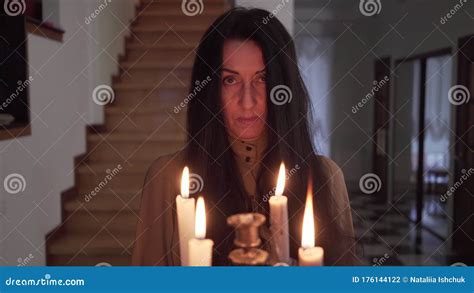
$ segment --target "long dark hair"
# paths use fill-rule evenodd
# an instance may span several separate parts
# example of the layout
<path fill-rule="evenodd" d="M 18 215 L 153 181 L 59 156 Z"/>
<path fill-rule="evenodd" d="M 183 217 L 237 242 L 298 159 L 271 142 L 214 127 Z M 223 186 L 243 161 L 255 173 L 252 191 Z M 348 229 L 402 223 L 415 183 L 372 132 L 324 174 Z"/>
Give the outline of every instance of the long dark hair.
<path fill-rule="evenodd" d="M 220 95 L 221 89 L 221 72 L 224 42 L 229 39 L 254 41 L 262 50 L 266 71 L 268 147 L 262 160 L 261 172 L 258 176 L 256 199 L 264 209 L 260 211 L 268 216 L 268 204 L 264 198 L 274 188 L 280 162 L 284 162 L 288 169 L 298 166 L 297 174 L 290 177 L 286 184 L 285 193 L 289 198 L 289 204 L 291 255 L 296 259 L 301 237 L 301 226 L 308 180 L 312 174 L 316 217 L 318 222 L 317 243 L 326 248 L 326 264 L 331 264 L 342 256 L 329 253 L 340 243 L 344 243 L 349 250 L 351 242 L 344 239 L 349 235 L 344 235 L 343 228 L 338 224 L 334 197 L 331 193 L 329 175 L 323 161 L 316 153 L 311 137 L 311 109 L 309 96 L 298 69 L 294 43 L 291 37 L 280 21 L 267 11 L 258 9 L 234 8 L 223 14 L 211 25 L 202 38 L 198 47 L 193 68 L 190 92 L 194 94 L 188 105 L 187 120 L 188 142 L 186 150 L 185 163 L 190 166 L 191 172 L 199 174 L 204 180 L 204 188 L 202 192 L 206 200 L 208 215 L 208 236 L 215 241 L 214 265 L 226 264 L 227 255 L 232 247 L 232 229 L 226 225 L 226 217 L 236 213 L 251 211 L 251 201 L 244 188 L 243 181 L 232 153 L 224 122 Z M 270 100 L 270 89 L 282 85 L 288 87 L 292 95 L 292 101 L 280 106 Z M 202 85 L 199 91 L 194 90 L 198 84 Z"/>

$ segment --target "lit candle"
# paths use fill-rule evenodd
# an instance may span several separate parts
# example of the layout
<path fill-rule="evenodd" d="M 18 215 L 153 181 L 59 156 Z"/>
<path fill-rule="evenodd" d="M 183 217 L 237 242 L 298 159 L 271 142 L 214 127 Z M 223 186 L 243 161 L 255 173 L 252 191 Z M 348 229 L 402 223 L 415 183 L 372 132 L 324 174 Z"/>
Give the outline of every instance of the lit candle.
<path fill-rule="evenodd" d="M 203 197 L 199 197 L 197 201 L 196 209 L 195 232 L 195 237 L 189 241 L 189 266 L 212 266 L 212 257 L 213 241 L 209 239 L 205 239 L 206 229 L 206 224 L 205 205 Z"/>
<path fill-rule="evenodd" d="M 301 243 L 302 247 L 299 248 L 299 266 L 323 266 L 324 251 L 322 247 L 315 247 L 315 228 L 313 211 L 312 192 L 312 184 L 310 179 L 308 186 L 306 205 L 304 212 L 302 234 L 302 239 Z"/>
<path fill-rule="evenodd" d="M 189 254 L 188 251 L 188 244 L 189 240 L 193 238 L 194 233 L 193 231 L 194 227 L 195 213 L 195 198 L 189 198 L 189 170 L 186 166 L 183 171 L 181 182 L 181 194 L 176 197 L 176 201 L 178 221 L 179 240 L 180 248 L 180 253 L 181 265 L 186 266 L 188 265 Z"/>
<path fill-rule="evenodd" d="M 275 192 L 275 195 L 270 197 L 269 201 L 270 207 L 270 228 L 272 236 L 272 259 L 277 262 L 290 263 L 288 219 L 288 198 L 283 194 L 285 183 L 285 177 L 286 175 L 284 163 L 281 163 Z"/>

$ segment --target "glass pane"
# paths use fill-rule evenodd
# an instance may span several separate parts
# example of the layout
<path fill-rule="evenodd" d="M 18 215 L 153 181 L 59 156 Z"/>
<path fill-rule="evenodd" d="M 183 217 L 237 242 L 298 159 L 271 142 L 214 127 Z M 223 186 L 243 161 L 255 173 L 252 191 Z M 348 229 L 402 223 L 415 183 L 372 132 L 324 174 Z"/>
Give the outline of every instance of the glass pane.
<path fill-rule="evenodd" d="M 426 76 L 425 124 L 424 147 L 424 190 L 423 213 L 423 225 L 426 225 L 442 237 L 447 237 L 449 227 L 452 222 L 452 215 L 448 212 L 447 203 L 450 202 L 445 194 L 448 188 L 450 174 L 449 170 L 451 159 L 450 138 L 452 133 L 454 133 L 454 128 L 451 124 L 451 105 L 448 98 L 448 94 L 452 81 L 452 58 L 448 55 L 427 59 Z"/>

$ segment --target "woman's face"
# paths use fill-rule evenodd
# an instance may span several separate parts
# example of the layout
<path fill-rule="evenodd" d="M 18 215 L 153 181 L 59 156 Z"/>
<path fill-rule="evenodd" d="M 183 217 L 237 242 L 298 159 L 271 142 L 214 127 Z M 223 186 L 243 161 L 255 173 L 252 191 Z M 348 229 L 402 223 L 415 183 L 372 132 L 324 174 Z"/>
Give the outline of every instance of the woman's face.
<path fill-rule="evenodd" d="M 250 140 L 258 138 L 265 129 L 267 114 L 266 96 L 265 67 L 261 50 L 255 42 L 251 41 L 228 40 L 224 43 L 223 56 L 223 64 L 221 78 L 221 96 L 226 127 L 229 134 L 243 140 Z"/>

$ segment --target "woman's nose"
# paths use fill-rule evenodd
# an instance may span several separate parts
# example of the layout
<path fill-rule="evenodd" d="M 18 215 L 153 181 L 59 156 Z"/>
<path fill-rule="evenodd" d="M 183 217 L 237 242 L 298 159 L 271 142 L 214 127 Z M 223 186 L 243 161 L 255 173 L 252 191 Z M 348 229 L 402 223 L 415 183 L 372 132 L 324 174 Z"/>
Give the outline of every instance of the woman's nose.
<path fill-rule="evenodd" d="M 242 90 L 239 101 L 241 105 L 242 108 L 246 109 L 250 109 L 256 106 L 258 92 L 255 88 L 251 82 L 244 84 Z"/>

